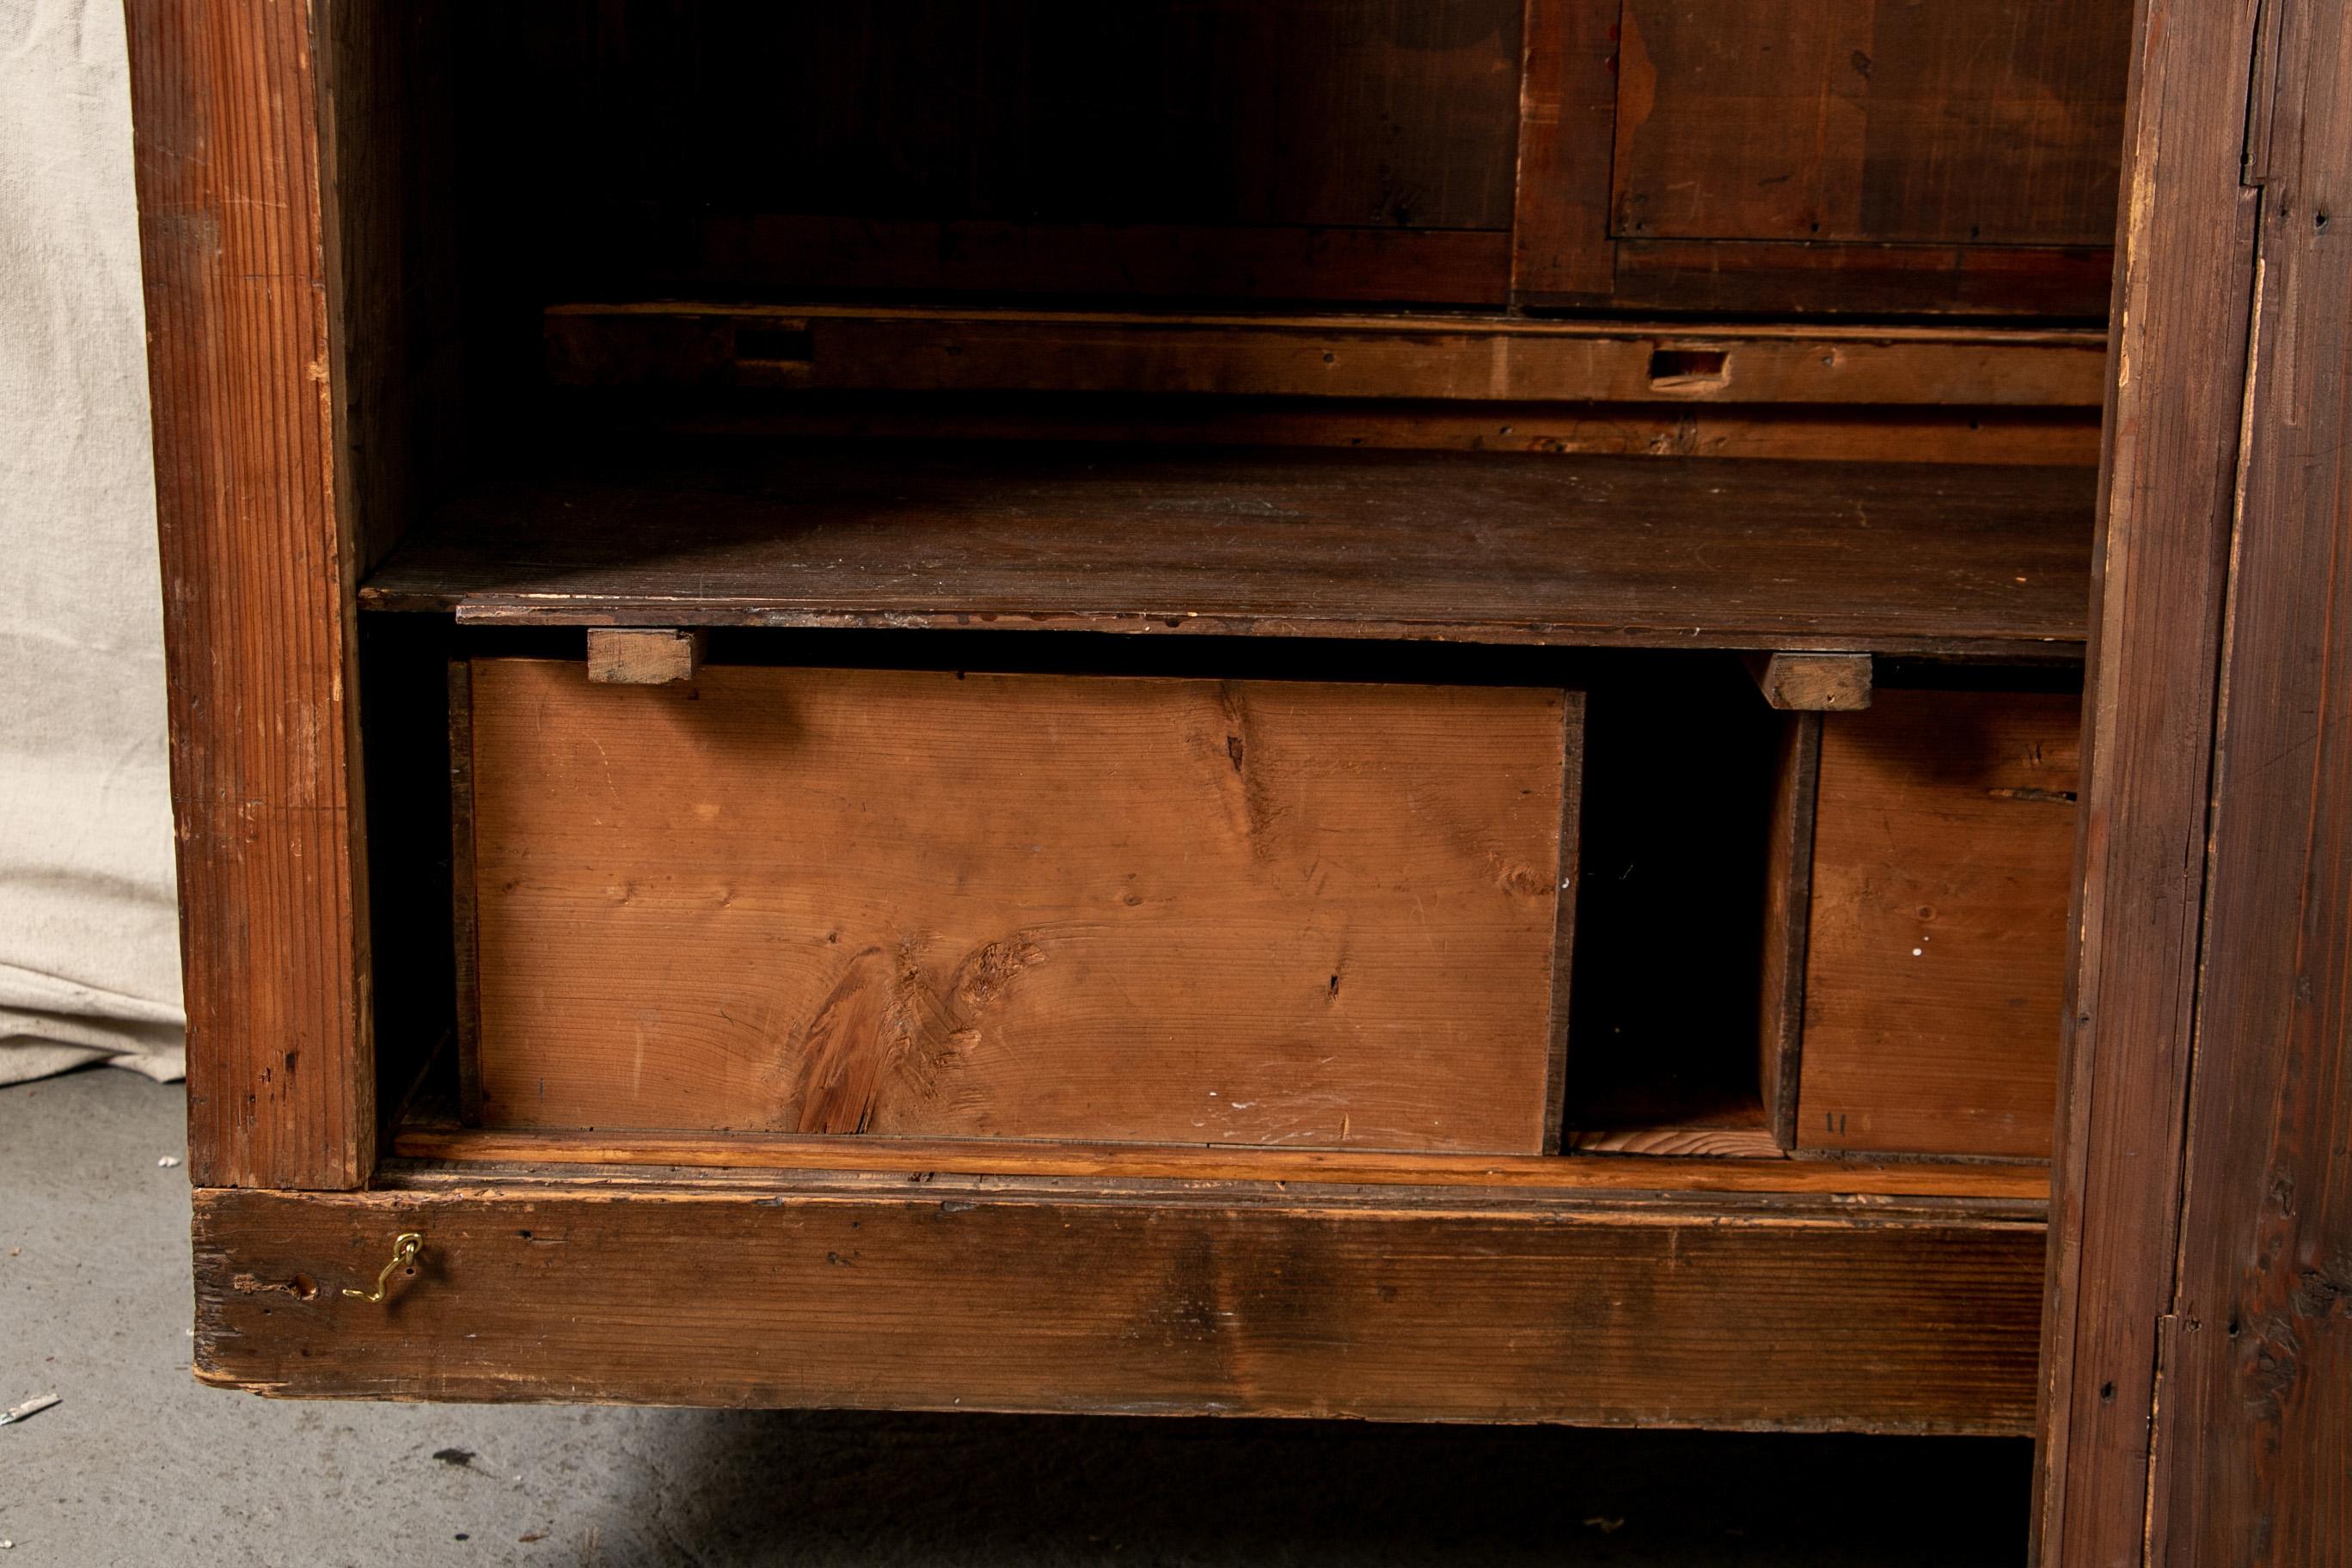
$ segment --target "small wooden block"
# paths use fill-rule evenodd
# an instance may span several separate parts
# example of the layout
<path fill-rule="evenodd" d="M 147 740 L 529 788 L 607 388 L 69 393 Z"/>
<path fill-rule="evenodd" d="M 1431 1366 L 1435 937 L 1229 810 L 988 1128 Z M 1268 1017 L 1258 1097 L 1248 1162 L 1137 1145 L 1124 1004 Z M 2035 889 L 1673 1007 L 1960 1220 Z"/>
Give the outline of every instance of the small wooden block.
<path fill-rule="evenodd" d="M 1872 701 L 1872 657 L 1864 653 L 1774 652 L 1744 655 L 1748 668 L 1768 703 L 1777 710 L 1807 711 L 1851 711 L 1867 709 Z"/>
<path fill-rule="evenodd" d="M 665 685 L 693 680 L 704 658 L 705 638 L 703 633 L 669 628 L 589 628 L 587 632 L 588 679 L 600 684 Z"/>

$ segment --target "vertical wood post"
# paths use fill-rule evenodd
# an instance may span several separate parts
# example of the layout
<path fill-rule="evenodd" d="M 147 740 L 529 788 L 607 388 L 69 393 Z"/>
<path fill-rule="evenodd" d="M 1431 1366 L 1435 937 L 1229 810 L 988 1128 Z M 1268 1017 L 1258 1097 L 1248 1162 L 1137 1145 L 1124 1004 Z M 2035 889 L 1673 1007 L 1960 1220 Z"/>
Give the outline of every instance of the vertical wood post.
<path fill-rule="evenodd" d="M 373 1163 L 373 1060 L 368 1023 L 365 908 L 352 707 L 354 556 L 338 505 L 311 7 L 232 0 L 129 0 L 127 14 L 153 416 L 189 1043 L 190 1172 L 197 1185 L 345 1188 L 362 1185 Z"/>

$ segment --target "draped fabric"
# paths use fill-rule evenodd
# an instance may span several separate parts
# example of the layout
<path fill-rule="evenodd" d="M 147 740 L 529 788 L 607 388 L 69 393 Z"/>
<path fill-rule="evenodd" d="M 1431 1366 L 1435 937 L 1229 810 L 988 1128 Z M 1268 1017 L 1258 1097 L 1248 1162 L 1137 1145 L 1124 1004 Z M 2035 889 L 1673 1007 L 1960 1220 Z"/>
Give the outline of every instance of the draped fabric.
<path fill-rule="evenodd" d="M 147 389 L 122 14 L 120 0 L 0 0 L 0 1083 L 108 1058 L 163 1079 L 180 1076 L 184 1059 Z"/>

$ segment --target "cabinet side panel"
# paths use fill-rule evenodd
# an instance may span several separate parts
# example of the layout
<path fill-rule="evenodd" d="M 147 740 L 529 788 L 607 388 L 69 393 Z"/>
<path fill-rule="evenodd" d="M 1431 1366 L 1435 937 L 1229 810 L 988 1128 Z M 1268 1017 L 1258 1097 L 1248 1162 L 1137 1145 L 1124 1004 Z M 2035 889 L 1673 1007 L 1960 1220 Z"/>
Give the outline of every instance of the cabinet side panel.
<path fill-rule="evenodd" d="M 2172 1296 L 2185 1101 L 2197 990 L 2221 600 L 2227 570 L 2252 270 L 2255 193 L 2242 184 L 2246 95 L 2258 0 L 2144 0 L 2135 30 L 2100 526 L 2095 551 L 2078 864 L 2083 884 L 2070 923 L 2068 1039 L 2062 1055 L 2036 1527 L 2038 1559 L 2084 1568 L 2141 1562 L 2149 1527 L 2149 1443 L 2160 1325 Z"/>
<path fill-rule="evenodd" d="M 2156 1486 L 2168 1514 L 2164 1563 L 2293 1564 L 2342 1562 L 2352 1542 L 2352 582 L 2343 563 L 2352 524 L 2344 455 L 2352 446 L 2352 320 L 2345 308 L 2352 264 L 2352 19 L 2342 5 L 2296 5 L 2279 13 L 2277 99 L 2254 110 L 2272 116 L 2260 237 L 2260 287 L 2221 690 L 2210 889 L 2172 1347 L 2160 1401 Z"/>
<path fill-rule="evenodd" d="M 337 1188 L 359 1185 L 373 1164 L 373 1077 L 364 1000 L 364 892 L 355 841 L 352 557 L 336 510 L 318 142 L 308 7 L 132 0 L 127 8 L 154 427 L 189 1041 L 191 1173 L 198 1185 Z"/>

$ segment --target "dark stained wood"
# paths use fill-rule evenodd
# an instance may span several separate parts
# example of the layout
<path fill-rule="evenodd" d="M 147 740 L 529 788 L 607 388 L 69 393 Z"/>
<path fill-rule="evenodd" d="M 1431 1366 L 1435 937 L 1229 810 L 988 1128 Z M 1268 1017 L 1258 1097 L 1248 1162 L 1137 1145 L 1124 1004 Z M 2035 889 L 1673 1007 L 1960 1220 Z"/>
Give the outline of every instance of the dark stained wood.
<path fill-rule="evenodd" d="M 1521 0 L 1278 0 L 1240 6 L 1151 0 L 1110 6 L 920 0 L 891 6 L 701 8 L 629 0 L 493 20 L 485 29 L 503 118 L 485 153 L 505 175 L 495 187 L 541 216 L 545 271 L 624 273 L 665 292 L 698 288 L 884 289 L 1502 302 L 1507 293 Z"/>
<path fill-rule="evenodd" d="M 2057 7 L 2032 0 L 1946 0 L 1927 5 L 1874 0 L 1755 0 L 1730 8 L 1685 0 L 1625 0 L 1613 231 L 1628 237 L 2062 245 L 2105 245 L 2113 233 L 2130 10 L 2128 0 L 2084 0 Z"/>
<path fill-rule="evenodd" d="M 2083 1568 L 2140 1563 L 2150 1519 L 2150 1440 L 2160 1332 L 2172 1307 L 2186 1094 L 2196 1010 L 2219 647 L 2233 508 L 2252 278 L 2256 193 L 2241 185 L 2257 0 L 2140 0 L 2126 119 L 2114 358 L 2095 571 L 2078 865 L 2084 886 L 2069 919 L 2068 1037 L 2063 1049 L 2037 1472 L 2036 1551 L 2040 1561 Z M 2213 1449 L 2212 1464 L 2241 1463 L 2242 1455 Z"/>
<path fill-rule="evenodd" d="M 1822 722 L 1820 712 L 1803 711 L 1782 722 L 1774 773 L 1768 834 L 1758 1036 L 1758 1077 L 1767 1128 L 1780 1149 L 1796 1148 L 1807 957 Z"/>
<path fill-rule="evenodd" d="M 338 456 L 331 368 L 350 356 L 330 349 L 329 298 L 342 296 L 322 246 L 322 183 L 308 8 L 131 0 L 128 21 L 154 429 L 189 1052 L 190 1174 L 200 1186 L 356 1187 L 373 1167 L 375 1063 L 365 996 L 368 943 L 355 731 L 352 585 L 362 565 Z"/>
<path fill-rule="evenodd" d="M 1719 1207 L 1518 1197 L 1437 1210 L 1333 1197 L 1305 1205 L 1275 1191 L 1131 1183 L 1107 1194 L 1024 1192 L 941 1178 L 860 1187 L 458 1186 L 326 1196 L 207 1192 L 197 1194 L 196 1369 L 207 1382 L 278 1394 L 1110 1412 L 1175 1412 L 1889 1431 L 2019 1432 L 2030 1418 L 2042 1226 L 2028 1218 L 1782 1201 L 1727 1221 Z M 400 1231 L 425 1237 L 418 1266 L 379 1307 L 341 1298 L 342 1287 L 374 1277 Z"/>
<path fill-rule="evenodd" d="M 448 210 L 457 131 L 446 58 L 460 24 L 452 0 L 336 0 L 314 7 L 321 105 L 319 133 L 327 220 L 321 237 L 329 270 L 336 438 L 342 466 L 339 491 L 363 571 L 383 560 L 455 458 L 463 406 L 459 384 L 459 252 L 435 225 L 413 222 L 409 214 Z"/>
<path fill-rule="evenodd" d="M 483 1122 L 506 1128 L 697 1129 L 1537 1152 L 1557 1143 L 1559 1049 L 1566 1012 L 1562 886 L 1572 886 L 1579 699 L 1559 690 L 709 667 L 689 687 L 600 687 L 574 663 L 474 659 L 471 706 Z"/>
<path fill-rule="evenodd" d="M 1696 465 L 1431 453 L 1149 452 L 1102 447 L 813 449 L 742 443 L 663 448 L 643 458 L 583 452 L 550 467 L 551 479 L 486 485 L 445 509 L 433 531 L 372 578 L 363 599 L 377 609 L 457 610 L 467 620 L 553 624 L 968 626 L 1466 638 L 1613 646 L 1777 647 L 2069 658 L 2079 637 L 2090 475 L 2074 470 L 1771 463 Z"/>
<path fill-rule="evenodd" d="M 1463 1187 L 1509 1193 L 1817 1194 L 1858 1198 L 1958 1199 L 2032 1205 L 2046 1200 L 2050 1175 L 2046 1164 L 1780 1158 L 1678 1158 L 1664 1152 L 1634 1160 L 1396 1152 L 1355 1150 L 1192 1148 L 990 1140 L 846 1140 L 822 1134 L 683 1133 L 487 1130 L 419 1124 L 402 1129 L 394 1152 L 427 1169 L 473 1180 L 467 1166 L 562 1167 L 562 1176 L 587 1167 L 852 1172 L 904 1176 L 951 1171 L 969 1176 L 1149 1179 L 1444 1189 Z M 1754 1129 L 1703 1129 L 1698 1131 L 1753 1136 Z M 1600 1147 L 1606 1135 L 1595 1134 L 1584 1147 Z"/>
<path fill-rule="evenodd" d="M 830 391 L 1116 393 L 1502 401 L 2097 407 L 2105 393 L 2105 333 L 2060 329 L 1730 325 L 1651 329 L 1612 323 L 1430 314 L 1270 316 L 656 301 L 551 306 L 543 319 L 551 379 L 569 386 L 702 386 Z"/>
<path fill-rule="evenodd" d="M 1770 706 L 1785 710 L 1853 711 L 1869 707 L 1873 691 L 1873 661 L 1868 655 L 1773 651 L 1746 655 L 1745 663 L 1760 693 Z"/>
<path fill-rule="evenodd" d="M 454 1024 L 459 1115 L 469 1123 L 478 1123 L 481 1118 L 480 1005 L 474 771 L 475 760 L 471 668 L 467 660 L 452 660 L 447 668 L 450 787 L 452 978 L 455 996 Z"/>
<path fill-rule="evenodd" d="M 762 216 L 707 218 L 698 225 L 692 260 L 656 271 L 653 286 L 681 291 L 880 289 L 924 294 L 1073 295 L 1501 305 L 1507 300 L 1510 243 L 1507 232 L 1376 227 L 1203 227 L 1159 224 L 1097 225 Z"/>
<path fill-rule="evenodd" d="M 2155 1466 L 2154 1563 L 2284 1565 L 2343 1561 L 2352 1541 L 2352 584 L 2344 564 L 2352 532 L 2352 313 L 2346 310 L 2352 259 L 2352 18 L 2341 5 L 2266 8 L 2276 86 L 2257 79 L 2260 268 L 2219 711 L 2210 879 L 2176 1292 L 2166 1321 Z"/>
<path fill-rule="evenodd" d="M 657 202 L 672 211 L 1022 221 L 1506 230 L 1510 223 L 1522 0 L 1256 0 L 1245 5 L 1140 0 L 1112 7 L 1074 7 L 1049 0 L 906 0 L 894 6 L 691 10 L 653 0 L 610 5 L 609 44 L 583 63 L 597 76 L 572 100 L 583 149 L 604 159 L 561 176 L 609 182 L 608 205 Z"/>
<path fill-rule="evenodd" d="M 1711 458 L 2096 468 L 2100 424 L 2096 410 L 1782 405 L 1528 404 L 1412 401 L 1063 395 L 940 395 L 919 400 L 798 394 L 751 406 L 731 398 L 718 405 L 683 402 L 663 407 L 653 417 L 664 432 L 767 436 L 806 439 L 990 440 L 1470 451 L 1545 455 Z"/>
<path fill-rule="evenodd" d="M 1823 718 L 1816 798 L 1797 1143 L 1800 1148 L 2036 1157 L 2050 1153 L 2079 767 L 2080 705 L 2071 695 L 1885 690 L 1868 711 Z"/>
<path fill-rule="evenodd" d="M 2112 288 L 2113 255 L 2109 247 L 2016 247 L 1620 238 L 1615 245 L 1615 291 L 1605 303 L 1622 310 L 1685 312 L 1969 316 L 2045 316 L 2095 321 L 2105 314 Z"/>
<path fill-rule="evenodd" d="M 1527 0 L 1520 96 L 1511 283 L 1515 301 L 1531 305 L 1559 295 L 1607 295 L 1613 289 L 1613 247 L 1610 232 L 1612 142 L 1616 118 L 1618 0 Z"/>

